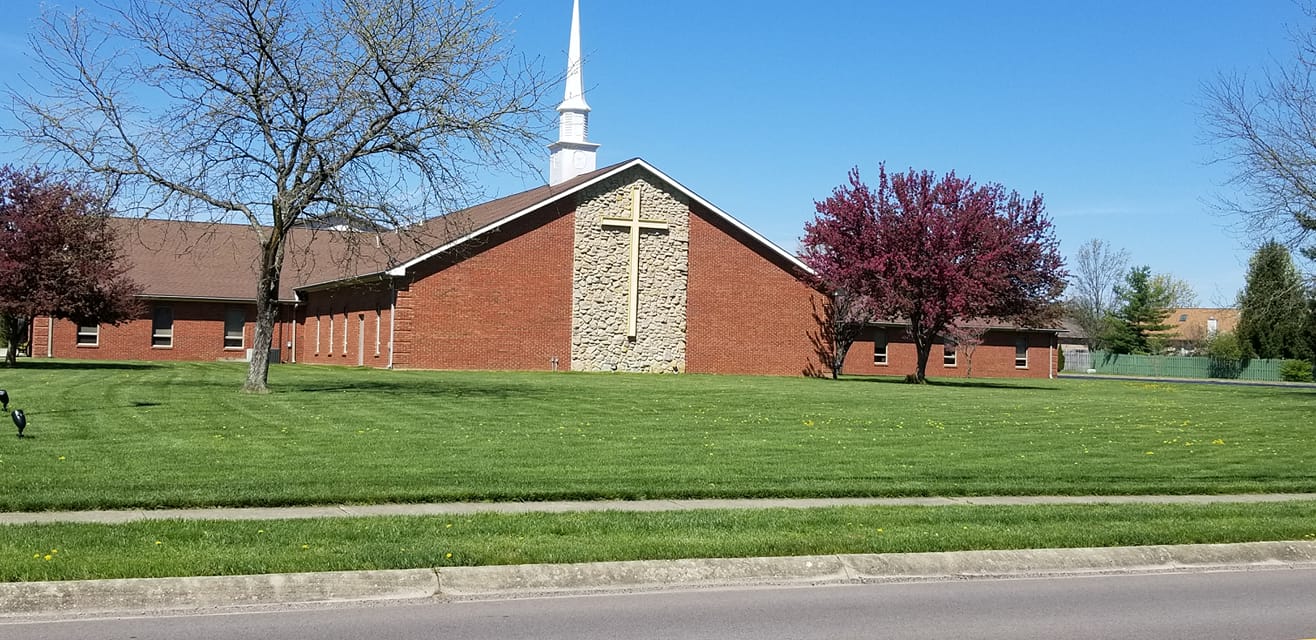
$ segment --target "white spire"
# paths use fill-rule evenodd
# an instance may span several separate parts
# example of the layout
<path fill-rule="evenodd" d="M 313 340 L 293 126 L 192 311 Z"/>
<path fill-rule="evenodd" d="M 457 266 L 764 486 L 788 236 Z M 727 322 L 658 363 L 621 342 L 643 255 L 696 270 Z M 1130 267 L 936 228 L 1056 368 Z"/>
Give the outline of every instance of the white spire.
<path fill-rule="evenodd" d="M 559 140 L 550 146 L 550 184 L 555 185 L 579 175 L 593 171 L 596 167 L 596 152 L 599 145 L 587 142 L 589 107 L 584 98 L 580 29 L 579 0 L 574 0 L 564 100 L 558 108 L 559 116 Z"/>
<path fill-rule="evenodd" d="M 579 0 L 575 0 L 573 4 L 573 11 L 568 56 L 568 62 L 564 100 L 558 108 L 559 112 L 566 110 L 589 112 L 589 107 L 584 98 L 582 61 L 581 56 Z"/>

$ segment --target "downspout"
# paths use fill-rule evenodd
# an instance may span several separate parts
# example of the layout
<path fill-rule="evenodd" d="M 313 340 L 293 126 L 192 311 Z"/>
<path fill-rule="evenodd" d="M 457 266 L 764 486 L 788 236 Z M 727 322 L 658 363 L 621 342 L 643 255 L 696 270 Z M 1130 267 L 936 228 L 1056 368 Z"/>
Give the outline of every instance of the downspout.
<path fill-rule="evenodd" d="M 390 280 L 390 316 L 389 329 L 390 335 L 388 345 L 388 362 L 387 369 L 394 370 L 395 321 L 396 315 L 396 298 L 397 294 L 395 281 Z"/>
<path fill-rule="evenodd" d="M 1055 365 L 1055 358 L 1054 349 L 1057 339 L 1056 335 L 1053 335 L 1052 339 L 1048 344 L 1048 379 L 1055 379 L 1054 367 Z"/>
<path fill-rule="evenodd" d="M 47 358 L 49 359 L 53 358 L 53 338 L 54 320 L 53 315 L 48 317 L 47 351 Z"/>
<path fill-rule="evenodd" d="M 297 318 L 298 304 L 294 302 L 291 309 L 291 355 L 290 362 L 295 364 L 297 361 L 297 341 L 298 325 Z"/>

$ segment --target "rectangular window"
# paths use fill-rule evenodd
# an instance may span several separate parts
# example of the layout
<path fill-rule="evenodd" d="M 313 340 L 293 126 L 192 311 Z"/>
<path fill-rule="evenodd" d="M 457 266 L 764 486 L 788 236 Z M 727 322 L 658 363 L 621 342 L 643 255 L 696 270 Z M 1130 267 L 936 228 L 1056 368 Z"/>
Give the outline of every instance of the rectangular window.
<path fill-rule="evenodd" d="M 348 345 L 349 323 L 348 311 L 345 306 L 343 316 L 342 348 L 342 352 L 344 356 L 348 355 Z"/>
<path fill-rule="evenodd" d="M 244 346 L 244 338 L 245 320 L 246 316 L 245 309 L 238 307 L 231 307 L 226 310 L 224 329 L 224 348 L 229 350 L 236 349 L 242 349 Z"/>
<path fill-rule="evenodd" d="M 315 354 L 318 355 L 321 349 L 321 317 L 317 314 L 315 321 L 315 328 L 316 332 L 315 337 Z"/>
<path fill-rule="evenodd" d="M 886 332 L 882 330 L 878 330 L 874 337 L 874 365 L 888 365 L 888 348 Z"/>
<path fill-rule="evenodd" d="M 1015 360 L 1015 368 L 1024 369 L 1028 368 L 1028 338 L 1024 336 L 1016 339 Z"/>
<path fill-rule="evenodd" d="M 953 340 L 944 337 L 943 342 L 943 365 L 946 367 L 957 367 L 957 356 L 956 345 Z"/>
<path fill-rule="evenodd" d="M 99 330 L 99 325 L 95 324 L 85 325 L 79 324 L 75 343 L 79 346 L 98 346 Z"/>
<path fill-rule="evenodd" d="M 173 316 L 171 307 L 155 307 L 153 313 L 152 340 L 152 347 L 157 348 L 171 348 L 172 344 Z"/>
<path fill-rule="evenodd" d="M 333 352 L 335 329 L 335 317 L 331 309 L 330 311 L 328 321 L 329 326 L 328 329 L 328 348 L 327 353 L 331 356 Z"/>
<path fill-rule="evenodd" d="M 377 307 L 375 317 L 375 329 L 374 352 L 375 357 L 379 357 L 381 353 L 381 340 L 380 336 L 381 330 L 381 320 L 382 314 L 381 309 Z"/>

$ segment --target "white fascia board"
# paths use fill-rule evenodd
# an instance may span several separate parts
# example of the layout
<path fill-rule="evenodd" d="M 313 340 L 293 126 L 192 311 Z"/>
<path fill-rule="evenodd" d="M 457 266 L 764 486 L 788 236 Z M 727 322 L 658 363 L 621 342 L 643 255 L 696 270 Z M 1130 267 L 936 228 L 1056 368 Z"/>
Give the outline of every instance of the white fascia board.
<path fill-rule="evenodd" d="M 772 242 L 754 230 L 700 196 L 694 192 L 641 159 L 637 159 L 634 164 L 638 164 L 674 186 L 685 195 L 747 234 L 756 241 L 767 247 L 807 273 L 813 275 L 814 271 L 801 261 L 798 257 Z"/>
<path fill-rule="evenodd" d="M 404 277 L 409 269 L 451 249 L 531 213 L 632 168 L 641 167 L 673 186 L 683 194 L 744 232 L 756 241 L 767 247 L 807 273 L 814 274 L 812 270 L 797 257 L 769 240 L 642 159 L 636 158 L 588 181 L 538 202 L 520 211 L 491 223 L 382 273 L 389 276 Z"/>

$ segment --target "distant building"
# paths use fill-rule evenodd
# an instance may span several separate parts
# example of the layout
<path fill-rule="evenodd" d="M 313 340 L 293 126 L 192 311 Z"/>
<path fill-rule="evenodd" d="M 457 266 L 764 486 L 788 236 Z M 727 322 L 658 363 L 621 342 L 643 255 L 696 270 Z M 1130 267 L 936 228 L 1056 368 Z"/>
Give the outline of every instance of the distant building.
<path fill-rule="evenodd" d="M 1228 308 L 1177 308 L 1172 310 L 1163 323 L 1171 326 L 1170 329 L 1152 334 L 1166 339 L 1168 348 L 1176 350 L 1181 353 L 1190 353 L 1202 347 L 1205 341 L 1220 333 L 1232 333 L 1237 326 L 1239 314 L 1238 309 Z"/>

